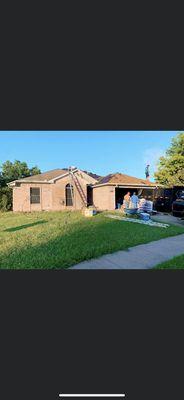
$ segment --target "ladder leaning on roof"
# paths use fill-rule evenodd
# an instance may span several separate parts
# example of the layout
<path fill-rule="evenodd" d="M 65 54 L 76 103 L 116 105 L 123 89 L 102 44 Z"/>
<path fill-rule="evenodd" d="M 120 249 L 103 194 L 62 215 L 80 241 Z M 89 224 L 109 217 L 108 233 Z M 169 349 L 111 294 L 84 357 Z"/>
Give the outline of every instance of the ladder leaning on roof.
<path fill-rule="evenodd" d="M 87 207 L 88 203 L 87 200 L 87 196 L 86 196 L 82 187 L 77 177 L 73 172 L 72 167 L 69 167 L 68 169 L 69 175 L 72 179 L 79 194 L 81 199 L 84 206 Z M 72 196 L 72 200 L 74 200 L 73 195 L 73 193 L 71 189 Z M 70 186 L 71 188 L 71 184 L 70 182 Z M 74 202 L 73 203 L 74 205 Z"/>

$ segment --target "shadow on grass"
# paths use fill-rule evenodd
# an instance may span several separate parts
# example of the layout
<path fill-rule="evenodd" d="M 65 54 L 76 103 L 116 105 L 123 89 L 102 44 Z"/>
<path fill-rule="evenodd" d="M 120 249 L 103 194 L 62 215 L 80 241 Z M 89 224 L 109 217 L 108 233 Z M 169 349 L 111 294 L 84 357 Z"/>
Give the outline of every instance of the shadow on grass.
<path fill-rule="evenodd" d="M 22 225 L 10 228 L 3 230 L 6 232 L 12 232 L 27 228 L 38 225 L 48 222 L 49 221 L 43 220 L 42 220 L 32 223 Z"/>

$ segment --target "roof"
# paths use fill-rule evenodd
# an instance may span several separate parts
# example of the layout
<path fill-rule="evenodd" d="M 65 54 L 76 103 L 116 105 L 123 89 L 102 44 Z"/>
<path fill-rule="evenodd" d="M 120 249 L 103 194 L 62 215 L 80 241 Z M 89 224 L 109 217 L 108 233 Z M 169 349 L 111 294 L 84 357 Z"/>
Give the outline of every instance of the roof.
<path fill-rule="evenodd" d="M 99 179 L 96 185 L 109 184 L 129 185 L 136 185 L 155 186 L 155 184 L 146 179 L 142 179 L 130 176 L 125 174 L 119 173 L 113 173 L 115 174 L 110 174 L 106 176 Z"/>
<path fill-rule="evenodd" d="M 64 169 L 56 169 L 39 174 L 31 176 L 17 180 L 18 181 L 32 182 L 37 181 L 48 181 L 53 179 L 61 175 L 63 175 L 67 173 L 67 168 L 62 168 Z"/>
<path fill-rule="evenodd" d="M 154 186 L 155 188 L 155 184 L 146 179 L 142 179 L 130 176 L 125 174 L 119 173 L 110 174 L 104 177 L 100 177 L 100 176 L 91 172 L 81 170 L 81 172 L 83 172 L 92 178 L 97 181 L 94 185 L 94 186 L 99 185 L 111 184 L 120 185 L 127 185 L 150 186 Z M 58 178 L 62 177 L 62 175 L 66 175 L 68 172 L 68 168 L 64 168 L 60 169 L 56 169 L 52 170 L 39 174 L 20 179 L 13 182 L 10 182 L 10 185 L 14 183 L 15 182 L 40 182 L 38 183 L 45 182 L 49 182 Z"/>
<path fill-rule="evenodd" d="M 15 182 L 31 182 L 29 183 L 37 182 L 42 183 L 40 182 L 46 183 L 44 182 L 49 182 L 58 178 L 62 177 L 62 175 L 66 175 L 68 172 L 68 168 L 64 168 L 60 169 L 56 169 L 45 172 L 40 174 L 34 175 L 16 180 L 17 181 L 10 182 L 10 186 Z M 94 174 L 91 172 L 84 171 L 80 170 L 92 178 L 97 181 L 100 177 L 99 175 Z M 75 169 L 77 170 L 77 168 Z M 81 171 L 79 170 L 77 171 Z"/>
<path fill-rule="evenodd" d="M 93 179 L 100 180 L 98 179 L 103 178 L 99 175 L 95 174 L 91 172 L 89 172 L 85 170 L 82 171 L 87 174 L 93 178 Z"/>

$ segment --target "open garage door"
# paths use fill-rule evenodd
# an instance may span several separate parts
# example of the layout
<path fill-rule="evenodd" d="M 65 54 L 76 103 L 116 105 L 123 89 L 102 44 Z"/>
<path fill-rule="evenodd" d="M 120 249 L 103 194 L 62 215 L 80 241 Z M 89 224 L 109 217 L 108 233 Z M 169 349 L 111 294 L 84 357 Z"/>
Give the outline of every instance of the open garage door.
<path fill-rule="evenodd" d="M 118 204 L 123 204 L 123 199 L 127 192 L 130 192 L 130 196 L 131 195 L 135 192 L 139 198 L 145 198 L 152 201 L 154 200 L 154 189 L 140 188 L 124 188 L 118 187 L 116 188 L 115 189 L 115 207 L 118 208 Z"/>

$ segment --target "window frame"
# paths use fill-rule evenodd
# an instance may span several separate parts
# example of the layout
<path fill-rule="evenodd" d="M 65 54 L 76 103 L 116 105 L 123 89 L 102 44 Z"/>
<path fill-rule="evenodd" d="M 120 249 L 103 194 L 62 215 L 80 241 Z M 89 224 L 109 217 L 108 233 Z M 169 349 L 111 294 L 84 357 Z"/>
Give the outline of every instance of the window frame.
<path fill-rule="evenodd" d="M 30 204 L 40 204 L 41 202 L 41 192 L 40 187 L 30 187 Z M 33 190 L 39 191 L 39 194 L 33 194 L 32 191 L 35 191 Z M 39 199 L 38 200 L 38 201 L 35 200 Z"/>
<path fill-rule="evenodd" d="M 74 190 L 73 185 L 69 183 L 69 185 L 68 183 L 65 187 L 65 203 L 67 207 L 72 207 L 74 206 L 73 202 L 74 203 L 73 201 L 74 197 Z M 68 193 L 70 190 L 71 197 L 68 197 Z"/>

